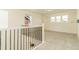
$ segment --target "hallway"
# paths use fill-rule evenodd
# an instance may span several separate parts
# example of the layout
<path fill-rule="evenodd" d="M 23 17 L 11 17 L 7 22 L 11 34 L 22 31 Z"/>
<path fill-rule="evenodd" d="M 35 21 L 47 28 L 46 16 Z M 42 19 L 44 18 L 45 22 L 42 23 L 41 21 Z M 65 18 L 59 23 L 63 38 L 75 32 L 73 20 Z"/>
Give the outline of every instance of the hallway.
<path fill-rule="evenodd" d="M 76 35 L 74 34 L 61 33 L 57 32 L 47 31 L 45 31 L 45 41 L 43 45 L 39 46 L 36 50 L 78 50 L 79 48 L 79 40 L 78 40 Z"/>

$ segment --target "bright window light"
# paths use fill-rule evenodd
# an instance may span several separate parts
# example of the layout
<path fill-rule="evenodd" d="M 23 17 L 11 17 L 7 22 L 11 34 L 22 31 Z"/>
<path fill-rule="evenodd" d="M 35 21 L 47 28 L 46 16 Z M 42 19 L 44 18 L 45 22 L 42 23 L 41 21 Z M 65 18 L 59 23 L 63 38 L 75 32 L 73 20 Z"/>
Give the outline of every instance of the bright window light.
<path fill-rule="evenodd" d="M 32 16 L 28 16 L 30 17 L 30 23 L 32 23 Z"/>
<path fill-rule="evenodd" d="M 56 16 L 56 22 L 61 22 L 61 16 Z"/>
<path fill-rule="evenodd" d="M 62 19 L 64 22 L 68 22 L 68 15 L 64 15 L 63 17 L 62 15 Z"/>
<path fill-rule="evenodd" d="M 51 17 L 50 21 L 51 19 L 51 22 L 55 22 L 55 17 Z"/>

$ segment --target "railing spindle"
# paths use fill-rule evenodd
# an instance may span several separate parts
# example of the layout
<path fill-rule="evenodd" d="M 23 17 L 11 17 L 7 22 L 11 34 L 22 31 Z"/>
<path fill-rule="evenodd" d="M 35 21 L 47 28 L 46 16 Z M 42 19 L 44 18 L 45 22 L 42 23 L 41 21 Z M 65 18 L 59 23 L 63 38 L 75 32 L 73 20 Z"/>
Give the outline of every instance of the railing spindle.
<path fill-rule="evenodd" d="M 17 50 L 19 50 L 19 42 L 18 44 L 19 40 L 19 29 L 17 29 Z"/>
<path fill-rule="evenodd" d="M 28 50 L 30 50 L 29 43 L 30 45 L 29 38 L 29 27 L 28 30 Z"/>
<path fill-rule="evenodd" d="M 1 30 L 0 32 L 0 51 L 1 49 Z"/>
<path fill-rule="evenodd" d="M 15 28 L 14 30 L 14 51 L 15 49 Z"/>
<path fill-rule="evenodd" d="M 5 30 L 5 50 L 7 50 L 7 30 Z"/>
<path fill-rule="evenodd" d="M 25 36 L 26 40 L 26 46 L 25 44 L 26 48 L 27 51 L 27 48 L 27 27 L 25 31 L 26 31 L 25 33 L 26 37 Z"/>
<path fill-rule="evenodd" d="M 22 50 L 22 28 L 20 31 L 20 50 Z"/>
<path fill-rule="evenodd" d="M 25 27 L 23 30 L 23 51 L 24 49 L 24 44 L 25 40 L 24 39 L 25 31 Z"/>
<path fill-rule="evenodd" d="M 11 49 L 11 29 L 10 31 L 10 51 Z"/>

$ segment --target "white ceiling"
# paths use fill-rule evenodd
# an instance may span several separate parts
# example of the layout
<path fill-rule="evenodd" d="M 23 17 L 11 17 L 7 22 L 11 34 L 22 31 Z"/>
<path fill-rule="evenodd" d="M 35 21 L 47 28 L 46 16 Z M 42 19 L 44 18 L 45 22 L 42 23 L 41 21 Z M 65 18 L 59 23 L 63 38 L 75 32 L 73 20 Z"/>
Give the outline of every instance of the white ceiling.
<path fill-rule="evenodd" d="M 8 10 L 19 10 L 23 11 L 21 10 L 28 11 L 26 10 L 33 12 L 41 13 L 45 14 L 45 13 L 49 14 L 52 13 L 65 12 L 73 12 L 78 10 L 76 9 L 5 9 Z"/>
<path fill-rule="evenodd" d="M 65 11 L 76 11 L 76 9 L 29 9 L 29 11 L 41 13 L 55 13 Z"/>
<path fill-rule="evenodd" d="M 54 10 L 48 9 L 30 9 L 30 11 L 34 12 L 43 13 L 47 13 L 52 11 Z"/>

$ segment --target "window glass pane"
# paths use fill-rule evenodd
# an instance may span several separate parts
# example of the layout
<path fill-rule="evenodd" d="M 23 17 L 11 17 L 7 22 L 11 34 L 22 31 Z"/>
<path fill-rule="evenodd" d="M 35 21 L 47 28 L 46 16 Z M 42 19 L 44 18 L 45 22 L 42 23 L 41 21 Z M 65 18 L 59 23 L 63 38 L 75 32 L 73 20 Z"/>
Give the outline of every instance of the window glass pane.
<path fill-rule="evenodd" d="M 55 17 L 51 17 L 51 22 L 55 22 Z"/>
<path fill-rule="evenodd" d="M 51 19 L 55 19 L 55 17 L 51 17 Z"/>
<path fill-rule="evenodd" d="M 64 15 L 63 17 L 62 15 L 62 20 L 66 22 L 68 21 L 68 15 Z"/>
<path fill-rule="evenodd" d="M 61 16 L 56 16 L 56 22 L 61 22 Z"/>
<path fill-rule="evenodd" d="M 32 23 L 32 16 L 28 16 L 30 17 L 30 23 Z"/>

